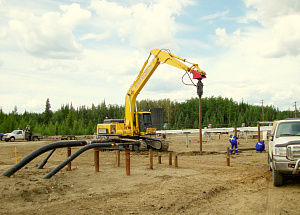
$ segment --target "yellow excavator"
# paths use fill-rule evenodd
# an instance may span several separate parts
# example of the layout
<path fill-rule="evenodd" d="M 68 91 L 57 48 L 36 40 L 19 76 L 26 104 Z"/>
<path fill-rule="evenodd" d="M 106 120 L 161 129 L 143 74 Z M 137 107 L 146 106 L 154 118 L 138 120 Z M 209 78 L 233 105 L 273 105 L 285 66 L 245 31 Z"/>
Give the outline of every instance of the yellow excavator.
<path fill-rule="evenodd" d="M 134 82 L 129 89 L 125 98 L 125 119 L 105 119 L 103 123 L 97 125 L 97 133 L 98 137 L 103 136 L 110 138 L 117 143 L 135 140 L 140 140 L 141 144 L 137 150 L 142 150 L 152 148 L 158 150 L 168 150 L 168 144 L 164 139 L 158 138 L 154 138 L 151 136 L 156 136 L 156 128 L 153 128 L 152 124 L 151 111 L 136 111 L 135 108 L 136 98 L 158 66 L 161 64 L 168 64 L 183 70 L 193 75 L 193 79 L 198 79 L 197 89 L 198 95 L 202 93 L 203 84 L 201 83 L 202 78 L 206 78 L 206 73 L 199 68 L 197 64 L 192 64 L 189 66 L 182 62 L 188 62 L 184 59 L 175 55 L 171 54 L 169 50 L 154 49 L 150 53 L 149 57 L 148 57 Z M 148 66 L 148 62 L 152 55 L 153 59 Z"/>

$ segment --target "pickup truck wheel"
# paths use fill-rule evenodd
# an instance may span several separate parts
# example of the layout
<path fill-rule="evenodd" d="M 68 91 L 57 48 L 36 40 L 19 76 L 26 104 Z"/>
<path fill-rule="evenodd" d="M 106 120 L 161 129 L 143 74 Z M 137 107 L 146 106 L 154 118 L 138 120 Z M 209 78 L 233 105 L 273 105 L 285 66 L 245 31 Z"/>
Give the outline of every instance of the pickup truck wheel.
<path fill-rule="evenodd" d="M 38 141 L 38 137 L 33 137 L 33 141 Z"/>
<path fill-rule="evenodd" d="M 269 171 L 272 171 L 272 161 L 270 157 L 270 154 L 268 152 L 268 161 L 269 167 Z"/>
<path fill-rule="evenodd" d="M 273 182 L 274 186 L 282 186 L 283 184 L 283 174 L 274 169 L 273 170 Z"/>
<path fill-rule="evenodd" d="M 14 142 L 15 141 L 15 137 L 11 137 L 10 140 L 10 142 Z"/>

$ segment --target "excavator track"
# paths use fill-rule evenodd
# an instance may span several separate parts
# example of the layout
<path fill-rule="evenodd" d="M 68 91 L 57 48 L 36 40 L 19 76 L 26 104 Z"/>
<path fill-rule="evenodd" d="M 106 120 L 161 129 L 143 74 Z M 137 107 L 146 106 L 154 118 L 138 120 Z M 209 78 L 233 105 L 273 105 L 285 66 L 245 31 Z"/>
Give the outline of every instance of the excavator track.
<path fill-rule="evenodd" d="M 148 145 L 145 140 L 140 140 L 141 143 L 138 150 L 141 151 L 147 151 L 148 149 Z"/>
<path fill-rule="evenodd" d="M 165 140 L 162 140 L 162 147 L 160 151 L 168 151 L 169 146 L 169 142 Z"/>
<path fill-rule="evenodd" d="M 169 147 L 169 143 L 163 139 L 159 139 L 147 137 L 143 137 L 141 141 L 141 144 L 139 149 L 140 151 L 147 150 L 150 148 L 154 149 L 155 150 L 163 151 L 167 151 Z"/>
<path fill-rule="evenodd" d="M 137 140 L 139 140 L 140 142 L 140 146 L 137 148 L 132 149 L 132 150 L 137 151 L 146 151 L 150 149 L 151 148 L 155 150 L 162 151 L 168 151 L 169 146 L 169 142 L 164 139 L 159 138 L 155 138 L 147 137 L 144 136 Z M 127 138 L 122 138 L 118 137 L 116 138 L 112 138 L 112 136 L 108 136 L 103 138 L 110 138 L 112 142 L 119 143 L 133 142 L 133 139 Z M 103 148 L 100 150 L 114 150 L 117 148 L 111 149 L 113 148 Z"/>

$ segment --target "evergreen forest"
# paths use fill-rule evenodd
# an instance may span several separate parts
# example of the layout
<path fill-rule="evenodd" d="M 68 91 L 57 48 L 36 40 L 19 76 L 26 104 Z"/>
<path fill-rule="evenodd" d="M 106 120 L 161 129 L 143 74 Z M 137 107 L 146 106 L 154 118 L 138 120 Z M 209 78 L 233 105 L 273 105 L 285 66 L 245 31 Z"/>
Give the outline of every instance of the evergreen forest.
<path fill-rule="evenodd" d="M 7 133 L 19 128 L 25 128 L 27 124 L 31 126 L 31 131 L 35 133 L 40 133 L 46 136 L 74 134 L 72 135 L 91 135 L 96 133 L 96 127 L 98 123 L 102 123 L 105 118 L 124 119 L 124 106 L 114 105 L 107 105 L 104 101 L 97 105 L 93 105 L 90 107 L 82 106 L 75 108 L 70 104 L 63 105 L 56 111 L 52 111 L 49 97 L 46 101 L 45 110 L 43 113 L 31 113 L 26 111 L 22 114 L 17 113 L 17 107 L 11 112 L 7 114 L 0 109 L 0 133 Z M 243 123 L 247 126 L 257 126 L 252 122 L 265 121 L 273 121 L 277 119 L 282 119 L 296 116 L 293 111 L 281 111 L 273 106 L 261 106 L 251 105 L 242 102 L 240 103 L 233 101 L 232 99 L 220 97 L 201 98 L 202 120 L 203 127 L 212 124 L 212 127 L 239 127 Z M 138 111 L 146 110 L 152 107 L 159 107 L 163 108 L 164 114 L 164 123 L 168 123 L 168 129 L 176 129 L 199 128 L 199 98 L 192 98 L 183 102 L 171 101 L 170 99 L 152 100 L 142 100 L 136 102 L 136 107 Z"/>

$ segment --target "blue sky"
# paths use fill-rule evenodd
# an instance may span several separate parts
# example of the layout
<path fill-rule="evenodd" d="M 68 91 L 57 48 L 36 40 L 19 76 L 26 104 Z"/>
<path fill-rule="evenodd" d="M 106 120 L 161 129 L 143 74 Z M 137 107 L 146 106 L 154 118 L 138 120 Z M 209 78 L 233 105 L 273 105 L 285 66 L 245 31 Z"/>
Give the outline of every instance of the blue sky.
<path fill-rule="evenodd" d="M 126 93 L 153 48 L 168 49 L 174 54 L 200 66 L 208 75 L 204 82 L 204 97 L 219 96 L 231 98 L 238 102 L 244 101 L 250 104 L 260 105 L 263 99 L 265 105 L 273 105 L 281 110 L 293 109 L 294 102 L 300 102 L 299 70 L 300 66 L 300 2 L 296 0 L 225 0 L 152 0 L 98 0 L 58 1 L 0 0 L 0 73 L 1 77 L 0 106 L 4 112 L 9 113 L 17 106 L 18 112 L 43 112 L 47 98 L 49 97 L 53 112 L 68 102 L 75 107 L 84 105 L 89 107 L 93 104 L 98 104 L 105 100 L 106 104 L 124 104 Z M 142 91 L 137 99 L 162 99 L 169 98 L 180 102 L 197 96 L 195 88 L 182 84 L 181 79 L 184 71 L 165 65 L 160 65 Z"/>

